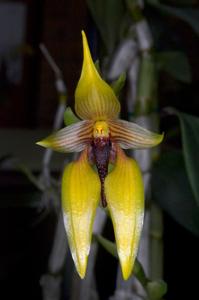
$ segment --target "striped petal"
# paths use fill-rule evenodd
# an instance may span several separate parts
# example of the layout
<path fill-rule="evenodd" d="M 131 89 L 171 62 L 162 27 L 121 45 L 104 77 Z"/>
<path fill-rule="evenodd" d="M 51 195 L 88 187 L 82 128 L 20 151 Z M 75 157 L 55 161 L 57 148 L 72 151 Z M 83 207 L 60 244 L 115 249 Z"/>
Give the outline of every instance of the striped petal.
<path fill-rule="evenodd" d="M 85 149 L 78 161 L 72 162 L 65 168 L 62 181 L 62 204 L 63 208 L 64 222 L 72 255 L 77 271 L 82 279 L 85 275 L 90 247 L 91 239 L 93 222 L 100 196 L 100 182 L 97 175 L 89 164 L 87 158 L 87 149 Z"/>
<path fill-rule="evenodd" d="M 137 253 L 139 241 L 143 223 L 144 209 L 144 190 L 141 173 L 135 160 L 127 157 L 122 150 L 118 146 L 117 153 L 117 158 L 115 167 L 111 173 L 105 178 L 105 193 L 114 229 L 118 254 L 124 279 L 127 280 L 131 274 Z"/>
<path fill-rule="evenodd" d="M 61 152 L 79 152 L 83 150 L 88 143 L 89 143 L 92 136 L 93 126 L 93 122 L 91 121 L 86 121 L 86 120 L 71 125 L 64 128 L 60 130 L 49 136 L 43 140 L 42 140 L 36 143 L 39 145 L 48 148 L 50 148 L 56 151 Z"/>
<path fill-rule="evenodd" d="M 146 148 L 153 147 L 157 145 L 162 142 L 164 136 L 165 135 L 161 134 L 154 133 L 134 123 L 122 120 L 109 120 L 108 123 L 110 128 L 111 136 L 112 140 L 116 142 L 124 149 L 141 149 Z"/>
<path fill-rule="evenodd" d="M 101 120 L 105 120 L 109 118 L 116 118 L 120 111 L 120 104 L 115 95 L 112 89 L 106 82 L 102 80 L 92 60 L 87 40 L 84 32 L 82 30 L 83 44 L 83 64 L 82 69 L 81 76 L 76 89 L 75 94 L 75 110 L 78 116 L 83 119 Z"/>

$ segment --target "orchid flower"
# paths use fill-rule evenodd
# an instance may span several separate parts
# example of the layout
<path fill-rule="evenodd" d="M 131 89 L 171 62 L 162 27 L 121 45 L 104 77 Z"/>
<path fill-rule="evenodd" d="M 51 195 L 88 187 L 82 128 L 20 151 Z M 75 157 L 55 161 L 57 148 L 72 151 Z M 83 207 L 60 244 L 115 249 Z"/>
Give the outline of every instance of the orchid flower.
<path fill-rule="evenodd" d="M 66 166 L 62 178 L 62 202 L 64 223 L 72 256 L 80 277 L 84 278 L 86 270 L 92 235 L 92 228 L 97 206 L 101 203 L 103 207 L 107 207 L 113 224 L 118 254 L 124 279 L 128 279 L 132 271 L 138 248 L 143 223 L 144 211 L 144 191 L 142 177 L 139 167 L 135 160 L 127 156 L 122 149 L 141 149 L 156 146 L 162 141 L 163 135 L 153 133 L 133 123 L 118 119 L 120 111 L 120 103 L 111 87 L 101 78 L 92 60 L 87 40 L 84 32 L 82 32 L 83 44 L 83 63 L 81 75 L 75 91 L 75 112 L 83 120 L 63 128 L 36 144 L 62 152 L 81 152 L 79 158 Z M 114 166 L 109 172 L 109 164 Z"/>

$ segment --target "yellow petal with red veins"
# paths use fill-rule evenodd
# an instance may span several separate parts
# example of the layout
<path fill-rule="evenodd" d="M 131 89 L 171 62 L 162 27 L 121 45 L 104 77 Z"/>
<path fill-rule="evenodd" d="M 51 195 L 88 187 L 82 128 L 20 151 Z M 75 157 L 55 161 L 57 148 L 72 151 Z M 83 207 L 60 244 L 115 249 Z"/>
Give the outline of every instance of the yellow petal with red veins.
<path fill-rule="evenodd" d="M 137 253 L 141 232 L 143 223 L 144 211 L 144 190 L 141 173 L 136 161 L 126 156 L 122 150 L 118 146 L 116 164 L 112 172 L 105 178 L 105 193 L 114 229 L 118 254 L 124 279 L 127 280 L 131 274 Z"/>
<path fill-rule="evenodd" d="M 93 123 L 94 122 L 85 120 L 68 126 L 60 130 L 49 136 L 43 140 L 37 142 L 37 144 L 46 148 L 50 148 L 56 151 L 61 152 L 79 152 L 83 150 L 91 140 L 93 129 Z"/>
<path fill-rule="evenodd" d="M 92 60 L 88 44 L 85 33 L 82 30 L 83 46 L 83 63 L 81 75 L 75 93 L 75 110 L 78 116 L 83 119 L 101 120 L 105 120 L 109 118 L 113 119 L 117 117 L 120 111 L 120 104 L 114 93 L 112 89 L 100 76 Z"/>
<path fill-rule="evenodd" d="M 85 275 L 87 264 L 87 260 L 90 248 L 93 222 L 100 196 L 100 182 L 99 178 L 88 162 L 87 157 L 87 148 L 77 161 L 71 163 L 65 168 L 62 180 L 62 202 L 64 221 L 65 226 L 72 255 L 77 271 L 82 279 Z"/>
<path fill-rule="evenodd" d="M 150 131 L 140 126 L 135 123 L 122 120 L 109 120 L 108 123 L 110 130 L 111 136 L 113 141 L 119 144 L 121 148 L 126 149 L 141 149 L 153 147 L 157 145 L 162 142 L 164 135 L 162 134 L 158 134 Z"/>

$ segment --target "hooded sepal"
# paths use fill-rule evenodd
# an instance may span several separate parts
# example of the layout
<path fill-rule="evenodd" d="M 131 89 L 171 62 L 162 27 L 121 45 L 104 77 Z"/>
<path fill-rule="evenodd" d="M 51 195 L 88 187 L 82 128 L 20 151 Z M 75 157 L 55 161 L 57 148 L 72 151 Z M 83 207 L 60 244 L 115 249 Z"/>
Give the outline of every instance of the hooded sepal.
<path fill-rule="evenodd" d="M 86 270 L 88 256 L 90 249 L 93 222 L 100 196 L 100 181 L 97 175 L 88 162 L 87 153 L 87 149 L 85 149 L 78 160 L 66 166 L 62 179 L 62 202 L 64 222 L 73 259 L 77 270 L 81 278 L 84 278 Z"/>
<path fill-rule="evenodd" d="M 82 30 L 83 46 L 83 63 L 81 75 L 75 93 L 75 110 L 78 116 L 83 119 L 101 120 L 105 120 L 109 118 L 113 119 L 117 117 L 120 111 L 120 104 L 114 93 L 112 89 L 100 76 L 92 60 L 88 44 L 85 33 Z"/>
<path fill-rule="evenodd" d="M 127 157 L 121 149 L 117 146 L 117 157 L 115 166 L 112 172 L 105 178 L 105 193 L 114 229 L 118 254 L 122 270 L 123 277 L 126 281 L 131 274 L 137 253 L 143 222 L 144 210 L 144 190 L 141 173 L 135 160 Z"/>

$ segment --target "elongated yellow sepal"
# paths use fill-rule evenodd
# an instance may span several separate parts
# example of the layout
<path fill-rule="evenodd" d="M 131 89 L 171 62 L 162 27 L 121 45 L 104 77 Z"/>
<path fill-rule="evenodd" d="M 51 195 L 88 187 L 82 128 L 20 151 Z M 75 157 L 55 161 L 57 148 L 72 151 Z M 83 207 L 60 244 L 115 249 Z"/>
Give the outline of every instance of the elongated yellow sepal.
<path fill-rule="evenodd" d="M 93 221 L 100 196 L 100 180 L 88 162 L 87 157 L 87 148 L 77 161 L 71 163 L 65 168 L 62 180 L 62 204 L 63 208 L 64 222 L 72 255 L 77 271 L 82 279 L 85 275 L 87 264 L 87 260 L 90 248 Z"/>
<path fill-rule="evenodd" d="M 75 109 L 78 116 L 83 119 L 101 120 L 105 120 L 109 118 L 113 119 L 117 117 L 120 111 L 120 104 L 115 95 L 112 89 L 100 76 L 92 60 L 88 44 L 85 33 L 82 30 L 83 46 L 83 63 L 81 75 L 75 92 Z"/>
<path fill-rule="evenodd" d="M 112 172 L 106 177 L 105 184 L 105 193 L 114 229 L 118 254 L 124 279 L 127 280 L 131 274 L 137 253 L 141 231 L 142 230 L 144 211 L 144 191 L 141 173 L 137 164 L 133 159 L 127 157 L 122 150 L 118 148 L 116 165 Z"/>

